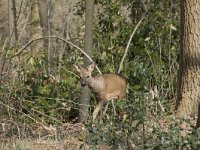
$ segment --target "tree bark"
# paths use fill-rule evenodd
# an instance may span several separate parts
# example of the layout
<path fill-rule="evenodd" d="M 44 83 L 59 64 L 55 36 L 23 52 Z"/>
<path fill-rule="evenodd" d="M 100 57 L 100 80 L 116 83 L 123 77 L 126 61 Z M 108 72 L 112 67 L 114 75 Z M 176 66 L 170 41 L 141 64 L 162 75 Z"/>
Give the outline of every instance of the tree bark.
<path fill-rule="evenodd" d="M 17 24 L 17 18 L 16 5 L 16 1 L 14 0 L 10 0 L 12 1 L 8 1 L 8 8 L 10 9 L 11 8 L 11 11 L 9 10 L 8 19 L 9 19 L 9 30 L 10 36 L 9 34 L 8 44 L 12 46 L 16 46 L 16 42 L 18 41 L 18 37 Z M 11 7 L 10 6 L 11 4 Z"/>
<path fill-rule="evenodd" d="M 31 2 L 31 10 L 30 23 L 31 21 L 30 25 L 31 38 L 34 39 L 42 36 L 42 29 L 40 23 L 41 19 L 40 21 L 39 11 L 39 7 L 38 2 L 39 4 L 38 0 L 33 0 L 29 1 Z M 32 54 L 34 57 L 38 56 L 39 52 L 42 48 L 43 46 L 43 42 L 39 41 L 39 42 L 32 44 L 31 48 Z"/>
<path fill-rule="evenodd" d="M 14 37 L 14 41 L 15 45 L 18 40 L 18 36 L 17 23 L 17 15 L 16 8 L 16 4 L 15 0 L 12 0 L 12 7 L 13 21 L 13 27 Z"/>
<path fill-rule="evenodd" d="M 51 5 L 50 7 L 51 0 L 40 0 L 39 3 L 39 7 L 40 21 L 43 33 L 43 36 L 49 36 L 51 35 L 50 20 L 50 14 L 51 8 L 50 10 Z M 51 61 L 53 57 L 53 54 L 50 47 L 51 47 L 51 43 L 50 38 L 48 39 L 44 39 L 44 47 L 46 63 L 46 71 L 48 75 L 51 74 L 51 65 L 52 61 Z"/>
<path fill-rule="evenodd" d="M 86 7 L 85 24 L 85 29 L 84 46 L 84 50 L 91 58 L 92 52 L 92 44 L 93 26 L 93 22 L 94 4 L 94 0 L 86 0 Z M 88 112 L 90 97 L 90 91 L 88 87 L 82 87 L 81 93 L 80 106 L 79 117 L 79 121 L 82 122 L 86 121 L 88 117 Z M 85 56 L 84 59 L 84 66 L 86 67 L 90 62 Z"/>
<path fill-rule="evenodd" d="M 180 56 L 180 57 L 178 77 L 177 96 L 176 113 L 178 117 L 181 117 L 193 115 L 197 115 L 200 97 L 200 10 L 199 12 L 200 6 L 200 1 L 198 0 L 181 0 L 181 35 Z"/>

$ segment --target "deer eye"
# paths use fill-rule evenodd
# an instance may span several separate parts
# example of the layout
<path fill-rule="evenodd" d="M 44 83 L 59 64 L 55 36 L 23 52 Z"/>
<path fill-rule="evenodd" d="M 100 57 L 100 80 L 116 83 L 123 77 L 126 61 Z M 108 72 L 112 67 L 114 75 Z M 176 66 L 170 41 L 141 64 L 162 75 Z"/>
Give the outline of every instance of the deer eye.
<path fill-rule="evenodd" d="M 86 77 L 89 78 L 89 76 Z"/>

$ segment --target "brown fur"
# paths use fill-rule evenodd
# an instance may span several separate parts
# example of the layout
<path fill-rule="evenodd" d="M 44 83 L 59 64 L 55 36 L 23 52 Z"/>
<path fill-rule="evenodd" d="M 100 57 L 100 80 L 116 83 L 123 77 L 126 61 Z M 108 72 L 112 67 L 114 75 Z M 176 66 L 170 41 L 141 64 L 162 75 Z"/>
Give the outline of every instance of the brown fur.
<path fill-rule="evenodd" d="M 108 73 L 100 75 L 100 74 L 93 77 L 91 74 L 93 70 L 95 65 L 93 64 L 91 64 L 85 69 L 79 66 L 74 65 L 79 73 L 80 74 L 81 84 L 83 86 L 88 85 L 88 86 L 94 94 L 99 101 L 99 102 L 96 108 L 93 113 L 93 121 L 94 121 L 98 113 L 102 108 L 106 102 L 115 99 L 123 99 L 126 95 L 127 82 L 125 78 L 122 76 L 118 74 L 110 73 Z"/>

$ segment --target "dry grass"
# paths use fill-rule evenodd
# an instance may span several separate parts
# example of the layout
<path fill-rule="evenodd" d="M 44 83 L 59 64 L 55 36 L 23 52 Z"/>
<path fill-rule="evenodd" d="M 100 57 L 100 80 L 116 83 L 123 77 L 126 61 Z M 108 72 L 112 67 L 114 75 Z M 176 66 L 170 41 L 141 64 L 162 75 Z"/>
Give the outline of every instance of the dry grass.
<path fill-rule="evenodd" d="M 48 150 L 46 149 L 51 150 L 59 150 L 64 149 L 64 145 L 60 142 L 50 141 L 43 141 L 35 140 L 37 141 L 21 140 L 16 140 L 14 141 L 5 143 L 1 143 L 0 149 L 9 150 L 14 150 L 12 149 L 21 150 Z"/>
<path fill-rule="evenodd" d="M 32 138 L 30 135 L 25 138 L 19 138 L 20 136 L 18 135 L 19 131 L 14 134 L 15 133 L 9 129 L 14 130 L 10 127 L 8 127 L 8 122 L 7 125 L 6 129 L 0 130 L 0 150 L 80 150 L 78 149 L 85 150 L 89 150 L 90 146 L 86 144 L 86 140 L 88 135 L 88 131 L 84 124 L 80 123 L 73 124 L 69 123 L 67 123 L 62 126 L 57 127 L 53 127 L 41 126 L 36 129 L 33 131 L 40 132 L 40 136 L 36 137 L 35 138 L 35 134 Z M 105 145 L 99 145 L 98 147 L 97 145 L 97 150 L 108 150 L 112 149 L 109 146 Z M 19 125 L 19 129 L 17 130 L 21 130 Z M 9 134 L 7 133 L 13 133 L 13 134 Z M 12 126 L 11 123 L 10 126 Z M 39 133 L 36 134 L 39 135 Z"/>
<path fill-rule="evenodd" d="M 0 149 L 5 150 L 80 150 L 78 149 L 85 150 L 89 150 L 89 146 L 83 142 L 80 141 L 76 138 L 72 138 L 70 139 L 66 139 L 62 141 L 44 140 L 37 140 L 33 141 L 29 140 L 17 140 L 9 142 L 3 143 L 0 144 Z M 110 147 L 106 145 L 99 145 L 98 148 L 98 150 L 111 150 L 111 147 Z"/>

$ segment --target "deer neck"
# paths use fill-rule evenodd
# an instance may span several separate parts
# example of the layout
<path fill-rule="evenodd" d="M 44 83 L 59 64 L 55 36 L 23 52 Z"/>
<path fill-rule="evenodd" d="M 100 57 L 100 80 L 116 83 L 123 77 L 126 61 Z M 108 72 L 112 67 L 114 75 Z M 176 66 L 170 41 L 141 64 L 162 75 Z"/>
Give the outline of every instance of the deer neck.
<path fill-rule="evenodd" d="M 88 83 L 89 88 L 93 91 L 93 92 L 98 93 L 100 89 L 101 90 L 103 88 L 103 84 L 102 79 L 97 78 L 95 77 L 91 77 L 91 78 Z"/>

